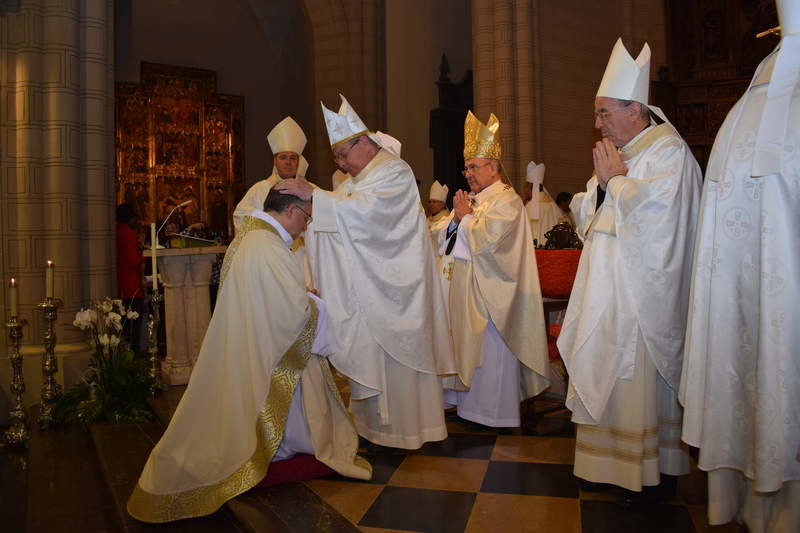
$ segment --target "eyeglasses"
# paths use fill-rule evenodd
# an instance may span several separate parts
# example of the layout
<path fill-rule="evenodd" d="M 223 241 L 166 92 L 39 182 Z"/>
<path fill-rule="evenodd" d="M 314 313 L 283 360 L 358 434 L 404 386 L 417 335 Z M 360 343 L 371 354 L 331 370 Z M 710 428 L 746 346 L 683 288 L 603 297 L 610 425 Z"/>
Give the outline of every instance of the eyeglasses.
<path fill-rule="evenodd" d="M 347 149 L 339 153 L 334 153 L 334 161 L 338 162 L 346 159 L 350 152 L 356 144 L 360 141 L 360 137 L 353 140 Z"/>
<path fill-rule="evenodd" d="M 595 119 L 599 119 L 604 120 L 609 119 L 610 115 L 617 111 L 628 107 L 628 106 L 634 102 L 632 101 L 624 104 L 618 107 L 611 110 L 602 109 L 593 113 Z"/>
<path fill-rule="evenodd" d="M 466 177 L 467 173 L 474 172 L 481 168 L 485 167 L 492 164 L 488 162 L 482 165 L 474 165 L 476 164 L 469 165 L 463 168 L 462 172 L 461 170 L 462 175 Z"/>
<path fill-rule="evenodd" d="M 307 213 L 304 209 L 295 204 L 294 204 L 304 215 L 306 218 L 306 223 L 309 224 L 313 221 L 313 219 L 311 215 Z"/>

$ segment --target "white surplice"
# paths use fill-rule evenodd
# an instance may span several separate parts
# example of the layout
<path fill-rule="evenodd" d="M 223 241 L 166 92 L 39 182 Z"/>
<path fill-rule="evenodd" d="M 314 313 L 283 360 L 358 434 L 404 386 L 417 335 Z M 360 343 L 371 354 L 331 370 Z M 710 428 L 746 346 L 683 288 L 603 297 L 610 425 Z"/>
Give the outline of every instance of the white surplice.
<path fill-rule="evenodd" d="M 658 480 L 659 462 L 648 461 L 647 440 L 658 424 L 655 394 L 671 394 L 671 405 L 664 408 L 669 411 L 677 409 L 676 392 L 680 375 L 688 296 L 690 266 L 700 194 L 701 171 L 688 146 L 668 124 L 647 128 L 628 143 L 621 151 L 628 169 L 627 175 L 611 178 L 603 205 L 596 209 L 597 178 L 593 176 L 587 184 L 587 192 L 575 195 L 571 204 L 578 228 L 585 243 L 557 346 L 570 376 L 566 405 L 573 412 L 572 419 L 579 424 L 577 450 L 592 450 L 594 455 L 576 453 L 575 473 L 593 481 L 611 483 L 637 490 Z M 633 405 L 654 406 L 638 420 L 638 427 L 614 428 L 614 421 L 621 418 L 609 412 Z M 598 433 L 592 426 L 603 427 L 607 422 L 617 444 L 581 443 L 583 434 Z M 626 440 L 637 440 L 640 451 L 632 455 L 624 448 Z M 689 469 L 687 459 L 666 473 L 675 474 Z M 630 389 L 652 397 L 621 395 L 623 389 Z M 679 443 L 678 433 L 662 438 L 662 442 Z M 636 365 L 653 365 L 658 373 L 641 371 Z M 632 383 L 638 379 L 648 380 L 643 387 Z M 667 387 L 661 391 L 657 374 Z M 607 467 L 616 460 L 618 468 Z M 638 465 L 632 473 L 629 464 Z"/>
<path fill-rule="evenodd" d="M 800 459 L 797 454 L 800 441 L 800 233 L 800 43 L 797 36 L 784 36 L 781 47 L 791 46 L 781 68 L 786 99 L 778 110 L 788 118 L 777 173 L 754 177 L 758 128 L 765 113 L 768 93 L 778 71 L 777 50 L 762 62 L 748 91 L 730 111 L 717 136 L 708 166 L 693 269 L 692 292 L 680 397 L 685 408 L 683 441 L 700 448 L 698 467 L 709 472 L 709 523 L 720 524 L 736 519 L 745 522 L 750 533 L 800 531 Z"/>
<path fill-rule="evenodd" d="M 500 427 L 519 426 L 519 401 L 537 395 L 550 384 L 547 378 L 549 366 L 541 294 L 530 226 L 521 199 L 510 186 L 498 181 L 476 195 L 473 213 L 464 217 L 457 228 L 451 255 L 454 260 L 449 297 L 449 311 L 455 346 L 458 375 L 445 380 L 447 404 L 458 406 L 458 416 L 489 426 Z M 447 257 L 447 228 L 453 219 L 452 214 L 437 232 L 440 256 Z"/>
<path fill-rule="evenodd" d="M 446 439 L 440 374 L 454 373 L 454 364 L 444 299 L 427 224 L 413 173 L 406 163 L 382 149 L 359 174 L 344 182 L 333 192 L 316 189 L 313 195 L 314 219 L 307 232 L 306 241 L 316 286 L 325 300 L 334 325 L 334 333 L 340 350 L 330 358 L 335 367 L 350 380 L 351 406 L 356 426 L 362 436 L 380 445 L 414 449 L 428 441 Z"/>
<path fill-rule="evenodd" d="M 529 218 L 533 237 L 536 241 L 538 246 L 544 246 L 547 240 L 545 235 L 553 226 L 557 224 L 563 215 L 563 213 L 546 190 L 537 192 L 539 193 L 534 192 L 534 198 L 524 206 Z M 538 205 L 534 204 L 538 197 Z"/>

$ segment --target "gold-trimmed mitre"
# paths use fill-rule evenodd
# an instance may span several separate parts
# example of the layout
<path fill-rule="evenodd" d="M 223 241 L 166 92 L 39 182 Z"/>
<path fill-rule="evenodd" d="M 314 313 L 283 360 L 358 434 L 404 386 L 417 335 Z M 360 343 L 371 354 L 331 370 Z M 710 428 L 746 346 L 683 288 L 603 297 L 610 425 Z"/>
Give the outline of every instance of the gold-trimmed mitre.
<path fill-rule="evenodd" d="M 476 158 L 501 159 L 501 147 L 498 134 L 499 126 L 499 121 L 492 112 L 486 125 L 485 125 L 470 111 L 468 111 L 464 128 L 464 159 Z"/>

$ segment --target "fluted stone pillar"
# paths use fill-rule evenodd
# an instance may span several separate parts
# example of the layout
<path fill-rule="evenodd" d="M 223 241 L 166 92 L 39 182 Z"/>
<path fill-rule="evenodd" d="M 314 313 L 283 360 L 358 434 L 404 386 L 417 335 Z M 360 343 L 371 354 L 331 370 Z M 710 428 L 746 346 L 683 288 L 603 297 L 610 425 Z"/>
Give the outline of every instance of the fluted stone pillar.
<path fill-rule="evenodd" d="M 502 162 L 509 177 L 519 192 L 525 180 L 527 162 L 531 160 L 541 161 L 534 156 L 535 144 L 535 75 L 533 29 L 532 0 L 472 0 L 474 77 L 474 110 L 479 119 L 485 122 L 491 112 L 495 113 L 499 119 L 503 153 Z"/>
<path fill-rule="evenodd" d="M 87 352 L 82 333 L 71 325 L 74 313 L 94 299 L 113 295 L 113 209 L 114 205 L 113 120 L 113 2 L 109 0 L 23 0 L 0 3 L 0 212 L 0 239 L 3 288 L 12 276 L 18 279 L 20 315 L 30 323 L 24 333 L 24 370 L 27 381 L 26 403 L 37 403 L 42 381 L 36 382 L 44 325 L 40 312 L 34 308 L 45 294 L 44 270 L 47 259 L 55 262 L 55 295 L 64 301 L 57 325 L 60 380 L 67 387 L 79 377 Z M 8 393 L 8 360 L 0 356 L 0 398 Z M 1 297 L 3 320 L 8 317 L 6 289 Z M 5 342 L 1 342 L 0 354 L 5 355 Z"/>

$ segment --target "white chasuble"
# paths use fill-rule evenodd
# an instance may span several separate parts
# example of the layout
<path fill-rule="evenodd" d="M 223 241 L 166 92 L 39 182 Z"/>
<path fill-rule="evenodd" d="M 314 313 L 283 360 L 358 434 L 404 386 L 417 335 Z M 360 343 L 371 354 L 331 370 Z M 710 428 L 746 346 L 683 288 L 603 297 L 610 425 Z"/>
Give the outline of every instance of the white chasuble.
<path fill-rule="evenodd" d="M 220 294 L 189 384 L 165 434 L 153 450 L 127 506 L 132 517 L 148 522 L 163 522 L 210 514 L 230 499 L 260 483 L 279 448 L 295 388 L 302 381 L 302 403 L 315 457 L 343 475 L 367 480 L 372 473 L 368 463 L 356 455 L 359 440 L 333 382 L 327 360 L 312 353 L 312 348 L 328 353 L 331 348 L 315 342 L 315 333 L 327 323 L 305 291 L 303 268 L 274 228 L 262 220 L 247 216 L 242 231 L 227 252 Z"/>
<path fill-rule="evenodd" d="M 794 50 L 783 59 L 791 62 L 787 73 L 795 78 L 786 85 L 788 99 L 780 111 L 788 116 L 778 173 L 755 177 L 756 135 L 765 112 L 768 92 L 781 68 L 775 56 L 790 49 L 773 52 L 760 66 L 749 89 L 729 113 L 718 134 L 710 158 L 704 191 L 693 270 L 691 302 L 680 395 L 685 411 L 682 440 L 700 449 L 698 467 L 709 472 L 709 523 L 720 524 L 736 519 L 745 522 L 750 532 L 800 531 L 800 463 L 797 453 L 800 439 L 800 225 L 800 53 L 796 42 Z M 787 38 L 796 36 L 784 36 L 781 47 L 787 46 Z"/>
<path fill-rule="evenodd" d="M 442 408 L 440 378 L 436 375 L 455 372 L 444 299 L 427 224 L 412 171 L 405 162 L 382 149 L 363 170 L 332 192 L 316 189 L 313 195 L 314 219 L 306 234 L 306 244 L 315 278 L 315 285 L 326 302 L 339 350 L 329 359 L 339 371 L 350 379 L 351 407 L 359 433 L 380 445 L 415 448 L 427 440 L 438 440 L 446 437 Z"/>
<path fill-rule="evenodd" d="M 500 392 L 510 395 L 506 401 L 499 400 L 494 415 L 485 410 L 477 422 L 495 421 L 487 425 L 507 425 L 509 421 L 518 423 L 520 401 L 538 394 L 550 384 L 547 378 L 549 367 L 541 293 L 530 226 L 522 201 L 511 187 L 498 181 L 476 195 L 473 213 L 461 219 L 452 253 L 455 259 L 449 295 L 449 310 L 456 354 L 457 376 L 445 379 L 445 387 L 459 391 L 470 389 L 480 373 L 485 382 L 476 387 L 476 394 L 483 398 L 482 403 L 489 406 Z M 464 415 L 478 411 L 478 402 L 461 397 L 459 406 L 463 400 L 474 406 L 463 410 Z M 517 386 L 510 389 L 503 385 L 514 372 L 518 373 Z M 439 234 L 441 255 L 446 253 L 446 230 Z M 509 365 L 517 367 L 504 370 L 500 367 Z M 492 352 L 487 358 L 487 350 Z"/>
<path fill-rule="evenodd" d="M 596 211 L 597 178 L 593 176 L 587 183 L 587 192 L 576 194 L 571 204 L 579 233 L 585 242 L 557 346 L 570 376 L 570 390 L 566 404 L 573 412 L 573 421 L 585 424 L 597 423 L 603 415 L 616 380 L 633 378 L 635 357 L 640 342 L 667 384 L 676 392 L 679 383 L 688 301 L 690 267 L 700 195 L 701 171 L 687 144 L 667 123 L 644 130 L 621 150 L 628 169 L 627 175 L 611 178 L 603 204 Z"/>
<path fill-rule="evenodd" d="M 530 221 L 531 226 L 532 236 L 536 241 L 538 246 L 544 246 L 547 240 L 545 234 L 555 225 L 559 222 L 563 215 L 563 213 L 546 190 L 537 192 L 539 193 L 534 192 L 532 200 L 525 205 L 525 209 Z M 535 201 L 539 205 L 534 205 Z"/>

